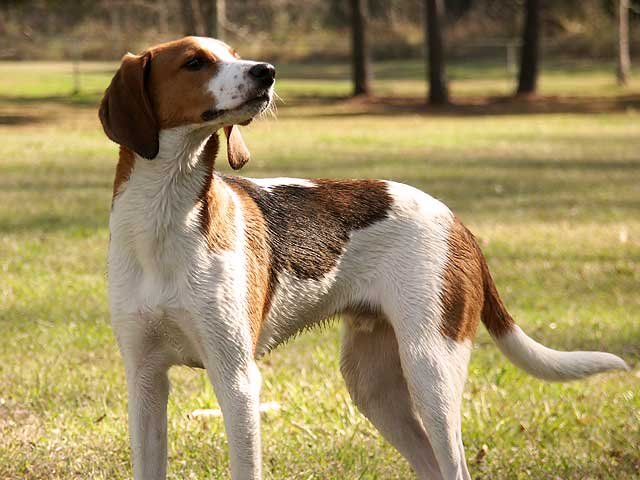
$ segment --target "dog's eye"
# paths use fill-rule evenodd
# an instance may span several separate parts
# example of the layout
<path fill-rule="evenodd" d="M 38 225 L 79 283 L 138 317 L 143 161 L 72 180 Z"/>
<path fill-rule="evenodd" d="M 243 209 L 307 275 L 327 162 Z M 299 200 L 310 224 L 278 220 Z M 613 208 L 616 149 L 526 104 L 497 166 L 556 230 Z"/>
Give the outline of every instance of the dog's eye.
<path fill-rule="evenodd" d="M 191 71 L 195 71 L 199 70 L 203 68 L 205 64 L 203 60 L 201 58 L 197 57 L 193 57 L 184 64 L 184 68 Z"/>

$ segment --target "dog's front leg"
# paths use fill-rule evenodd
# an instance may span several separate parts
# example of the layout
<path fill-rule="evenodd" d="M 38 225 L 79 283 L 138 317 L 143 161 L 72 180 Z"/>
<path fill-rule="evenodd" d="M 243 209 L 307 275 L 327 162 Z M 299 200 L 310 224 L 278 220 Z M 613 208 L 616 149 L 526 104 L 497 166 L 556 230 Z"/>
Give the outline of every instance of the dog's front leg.
<path fill-rule="evenodd" d="M 251 347 L 232 334 L 228 337 L 218 336 L 218 344 L 210 348 L 206 367 L 222 412 L 229 446 L 232 480 L 261 480 L 261 451 L 259 405 L 259 396 L 261 385 L 261 376 L 254 361 Z"/>
<path fill-rule="evenodd" d="M 170 365 L 166 354 L 162 349 L 155 345 L 153 339 L 133 335 L 125 339 L 120 338 L 119 343 L 124 360 L 127 379 L 129 432 L 133 461 L 134 480 L 162 480 L 166 478 L 167 462 L 167 405 L 169 390 L 168 370 Z"/>

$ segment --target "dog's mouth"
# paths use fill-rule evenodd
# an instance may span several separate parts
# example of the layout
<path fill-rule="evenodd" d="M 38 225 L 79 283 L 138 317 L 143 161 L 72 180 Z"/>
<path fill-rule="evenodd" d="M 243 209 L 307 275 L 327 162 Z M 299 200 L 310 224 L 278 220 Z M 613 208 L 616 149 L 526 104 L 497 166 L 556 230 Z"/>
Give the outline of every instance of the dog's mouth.
<path fill-rule="evenodd" d="M 239 105 L 232 109 L 215 110 L 209 109 L 202 113 L 202 117 L 203 121 L 208 122 L 218 119 L 224 116 L 241 117 L 247 117 L 234 123 L 245 125 L 251 122 L 255 116 L 265 111 L 268 107 L 272 99 L 270 92 L 265 91 Z"/>

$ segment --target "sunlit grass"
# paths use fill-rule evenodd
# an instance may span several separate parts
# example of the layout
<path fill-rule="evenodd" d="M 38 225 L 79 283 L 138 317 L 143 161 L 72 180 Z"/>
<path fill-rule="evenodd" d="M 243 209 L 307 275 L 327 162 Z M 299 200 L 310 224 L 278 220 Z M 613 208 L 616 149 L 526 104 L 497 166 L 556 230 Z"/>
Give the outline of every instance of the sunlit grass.
<path fill-rule="evenodd" d="M 478 236 L 503 297 L 519 324 L 534 337 L 556 348 L 599 348 L 621 354 L 633 367 L 632 372 L 608 374 L 573 384 L 546 384 L 530 378 L 507 363 L 483 331 L 475 344 L 463 408 L 463 433 L 473 478 L 524 479 L 640 478 L 640 372 L 640 114 L 631 109 L 600 114 L 561 113 L 537 114 L 459 115 L 455 109 L 431 115 L 332 99 L 349 92 L 343 66 L 294 66 L 283 70 L 278 120 L 266 119 L 243 130 L 254 158 L 242 173 L 249 176 L 378 177 L 408 182 L 446 201 Z M 105 253 L 108 241 L 107 224 L 117 148 L 101 134 L 95 104 L 115 65 L 83 65 L 85 91 L 74 101 L 65 97 L 71 87 L 66 65 L 0 64 L 0 263 L 0 478 L 130 478 L 123 370 L 109 324 L 105 293 Z M 284 409 L 263 417 L 265 477 L 276 479 L 411 479 L 409 467 L 352 406 L 338 372 L 339 325 L 303 336 L 262 360 L 263 401 L 278 401 Z M 192 409 L 215 407 L 215 396 L 202 372 L 184 368 L 172 370 L 173 391 L 170 402 L 170 478 L 227 478 L 228 460 L 221 419 L 189 419 Z M 619 94 L 605 68 L 573 74 L 559 71 L 542 78 L 555 96 L 584 85 L 584 92 L 608 97 Z M 423 88 L 418 63 L 380 65 L 378 90 L 420 96 Z M 469 95 L 482 94 L 486 85 L 508 94 L 512 86 L 495 83 L 501 71 L 476 67 L 477 79 L 462 80 Z M 319 100 L 299 98 L 315 88 L 325 96 Z M 228 169 L 222 156 L 217 167 Z"/>

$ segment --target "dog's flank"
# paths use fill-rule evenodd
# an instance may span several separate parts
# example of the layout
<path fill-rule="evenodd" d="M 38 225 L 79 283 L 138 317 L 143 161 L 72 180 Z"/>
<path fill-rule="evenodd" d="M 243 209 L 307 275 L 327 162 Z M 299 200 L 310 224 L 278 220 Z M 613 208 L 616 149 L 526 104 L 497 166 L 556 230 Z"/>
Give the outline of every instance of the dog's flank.
<path fill-rule="evenodd" d="M 341 258 L 352 234 L 387 218 L 391 202 L 385 182 L 365 180 L 350 181 L 324 180 L 279 179 L 271 185 L 264 181 L 256 182 L 239 177 L 225 176 L 224 181 L 233 187 L 248 208 L 253 222 L 260 225 L 260 230 L 250 230 L 248 237 L 254 244 L 260 243 L 256 250 L 260 253 L 254 257 L 268 273 L 265 300 L 260 321 L 261 326 L 269 315 L 271 319 L 266 328 L 258 331 L 260 338 L 256 337 L 257 352 L 261 354 L 279 344 L 302 329 L 335 314 L 344 307 L 339 299 L 332 299 L 325 306 L 320 297 L 315 298 L 315 291 L 324 288 L 319 285 L 324 284 L 326 289 L 335 286 L 335 279 L 328 280 Z M 289 281 L 308 284 L 304 291 L 316 299 L 306 302 L 298 300 L 297 306 L 285 299 L 290 290 Z M 284 312 L 295 311 L 297 319 L 282 323 L 278 318 Z M 280 294 L 274 311 L 271 311 L 273 296 Z M 324 295 L 328 300 L 332 295 Z"/>
<path fill-rule="evenodd" d="M 365 228 L 387 217 L 391 202 L 385 183 L 377 180 L 311 180 L 309 187 L 294 179 L 291 185 L 281 184 L 265 189 L 246 179 L 239 177 L 225 177 L 226 182 L 241 189 L 253 200 L 260 210 L 267 226 L 267 239 L 272 256 L 272 281 L 277 282 L 277 274 L 285 269 L 300 279 L 320 279 L 334 268 L 353 231 Z"/>
<path fill-rule="evenodd" d="M 110 221 L 109 270 L 109 299 L 113 327 L 124 360 L 129 398 L 129 423 L 135 480 L 166 478 L 168 370 L 172 365 L 204 366 L 218 398 L 229 442 L 231 473 L 233 480 L 261 479 L 259 394 L 261 382 L 255 359 L 295 334 L 339 313 L 345 317 L 340 369 L 355 404 L 410 463 L 420 479 L 470 479 L 461 438 L 460 407 L 473 337 L 480 319 L 505 355 L 525 371 L 547 380 L 568 380 L 607 370 L 627 368 L 622 359 L 602 352 L 557 352 L 534 342 L 518 328 L 500 299 L 485 260 L 473 236 L 443 203 L 414 188 L 394 182 L 375 180 L 248 179 L 217 174 L 214 167 L 219 145 L 218 130 L 227 137 L 227 159 L 233 168 L 241 168 L 250 158 L 238 128 L 270 108 L 276 69 L 267 64 L 241 60 L 231 47 L 212 39 L 189 37 L 125 57 L 101 103 L 100 116 L 106 135 L 121 146 L 114 184 Z"/>

